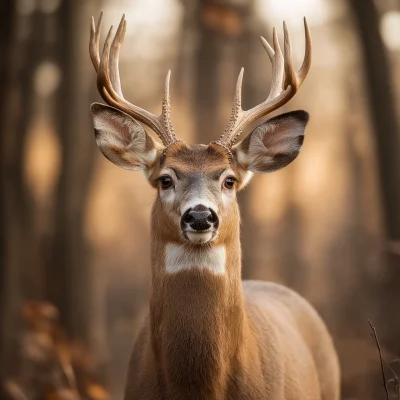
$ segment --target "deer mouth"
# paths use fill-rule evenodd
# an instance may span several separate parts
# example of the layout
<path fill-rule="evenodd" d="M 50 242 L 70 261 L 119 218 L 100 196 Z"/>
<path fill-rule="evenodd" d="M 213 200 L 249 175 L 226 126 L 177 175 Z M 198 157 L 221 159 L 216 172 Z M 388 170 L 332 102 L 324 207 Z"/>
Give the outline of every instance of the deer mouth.
<path fill-rule="evenodd" d="M 216 238 L 217 234 L 217 232 L 213 229 L 209 229 L 200 231 L 196 230 L 188 229 L 182 232 L 182 233 L 185 239 L 195 244 L 205 244 L 212 241 Z"/>

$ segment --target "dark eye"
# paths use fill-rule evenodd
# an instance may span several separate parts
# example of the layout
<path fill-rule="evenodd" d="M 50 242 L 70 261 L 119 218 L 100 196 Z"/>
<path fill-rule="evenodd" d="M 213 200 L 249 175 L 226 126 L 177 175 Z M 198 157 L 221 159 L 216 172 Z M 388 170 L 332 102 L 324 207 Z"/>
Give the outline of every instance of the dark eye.
<path fill-rule="evenodd" d="M 158 180 L 160 181 L 161 187 L 164 191 L 165 190 L 171 187 L 173 182 L 171 177 L 164 175 L 165 176 L 161 176 Z"/>
<path fill-rule="evenodd" d="M 230 190 L 233 189 L 235 184 L 236 180 L 235 178 L 230 176 L 225 179 L 224 184 L 225 188 L 230 189 Z"/>

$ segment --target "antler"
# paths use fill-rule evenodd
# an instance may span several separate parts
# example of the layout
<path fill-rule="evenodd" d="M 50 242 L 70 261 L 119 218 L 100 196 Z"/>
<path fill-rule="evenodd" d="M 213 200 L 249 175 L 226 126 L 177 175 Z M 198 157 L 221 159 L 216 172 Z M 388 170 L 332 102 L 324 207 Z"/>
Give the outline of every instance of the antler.
<path fill-rule="evenodd" d="M 118 64 L 119 62 L 119 53 L 125 35 L 126 27 L 125 14 L 123 16 L 111 45 L 110 44 L 113 29 L 112 25 L 105 40 L 101 59 L 99 52 L 99 46 L 103 13 L 101 13 L 96 26 L 93 17 L 91 27 L 89 49 L 92 62 L 97 73 L 97 86 L 100 94 L 106 103 L 128 114 L 153 129 L 162 141 L 165 146 L 171 145 L 179 140 L 175 135 L 170 116 L 170 105 L 169 84 L 171 71 L 168 72 L 165 83 L 165 87 L 161 114 L 157 116 L 129 102 L 124 98 L 121 87 Z"/>
<path fill-rule="evenodd" d="M 237 83 L 230 121 L 222 136 L 215 142 L 229 149 L 230 149 L 245 127 L 254 121 L 277 109 L 289 101 L 295 94 L 307 75 L 311 64 L 311 37 L 306 19 L 304 17 L 305 39 L 305 56 L 300 70 L 296 72 L 293 64 L 289 34 L 285 22 L 283 23 L 284 33 L 284 56 L 279 45 L 276 29 L 273 29 L 273 49 L 269 44 L 262 36 L 261 41 L 272 63 L 272 82 L 270 92 L 266 101 L 246 111 L 241 108 L 241 92 L 244 68 L 242 68 L 239 75 Z"/>

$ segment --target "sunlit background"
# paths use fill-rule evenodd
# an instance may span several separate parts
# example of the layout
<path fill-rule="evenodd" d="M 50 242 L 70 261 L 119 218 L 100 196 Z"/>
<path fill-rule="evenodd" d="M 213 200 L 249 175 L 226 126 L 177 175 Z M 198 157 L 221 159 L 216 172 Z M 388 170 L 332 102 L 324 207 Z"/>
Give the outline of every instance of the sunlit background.
<path fill-rule="evenodd" d="M 289 24 L 294 60 L 299 67 L 304 54 L 303 16 L 307 16 L 313 40 L 313 67 L 296 97 L 278 112 L 305 108 L 311 116 L 303 149 L 297 160 L 281 172 L 256 177 L 240 197 L 242 217 L 243 277 L 272 280 L 294 288 L 318 309 L 332 332 L 342 366 L 342 399 L 384 399 L 378 350 L 370 335 L 369 318 L 376 328 L 386 364 L 400 356 L 400 114 L 400 1 L 394 0 L 27 0 L 2 0 L 0 6 L 0 309 L 1 399 L 121 399 L 129 356 L 139 321 L 146 310 L 150 282 L 149 227 L 150 211 L 155 194 L 141 173 L 124 171 L 107 161 L 96 148 L 88 106 L 99 98 L 88 50 L 90 18 L 104 12 L 104 32 L 126 13 L 127 33 L 121 54 L 120 65 L 124 94 L 131 102 L 158 114 L 166 72 L 171 69 L 172 117 L 177 135 L 191 143 L 206 143 L 219 137 L 228 121 L 237 73 L 244 66 L 244 109 L 263 101 L 268 94 L 271 74 L 270 62 L 258 39 L 261 34 L 270 40 L 274 25 L 283 39 L 282 20 Z M 400 366 L 395 362 L 386 368 L 386 379 L 391 379 Z M 389 390 L 395 395 L 395 385 L 389 382 Z"/>

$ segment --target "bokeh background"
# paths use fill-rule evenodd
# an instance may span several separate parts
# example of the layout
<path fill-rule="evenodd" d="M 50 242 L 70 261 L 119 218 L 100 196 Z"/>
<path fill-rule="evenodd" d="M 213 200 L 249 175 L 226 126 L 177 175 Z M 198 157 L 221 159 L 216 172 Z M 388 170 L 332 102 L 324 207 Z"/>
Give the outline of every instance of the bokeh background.
<path fill-rule="evenodd" d="M 171 68 L 172 118 L 178 135 L 191 143 L 207 143 L 219 136 L 228 120 L 238 71 L 244 66 L 244 108 L 248 108 L 265 99 L 270 88 L 271 64 L 258 39 L 261 34 L 270 40 L 273 26 L 277 27 L 282 40 L 282 20 L 286 20 L 290 30 L 295 61 L 299 67 L 304 53 L 303 15 L 307 17 L 313 40 L 313 59 L 311 71 L 296 97 L 278 112 L 305 108 L 311 115 L 303 149 L 297 160 L 285 169 L 270 175 L 256 176 L 240 197 L 242 217 L 243 277 L 272 280 L 290 286 L 309 299 L 321 313 L 333 335 L 341 359 L 343 399 L 385 399 L 377 348 L 372 338 L 368 318 L 376 328 L 386 364 L 387 379 L 395 377 L 400 342 L 400 1 L 392 0 L 0 0 L 0 342 L 1 398 L 18 400 L 54 399 L 121 399 L 129 355 L 138 323 L 146 309 L 150 282 L 149 221 L 154 192 L 141 173 L 122 171 L 106 160 L 96 148 L 88 105 L 100 99 L 96 89 L 95 76 L 88 52 L 90 17 L 104 11 L 104 32 L 126 14 L 127 32 L 120 63 L 124 95 L 132 102 L 158 114 L 166 71 Z M 389 391 L 395 396 L 395 385 L 389 382 Z"/>

